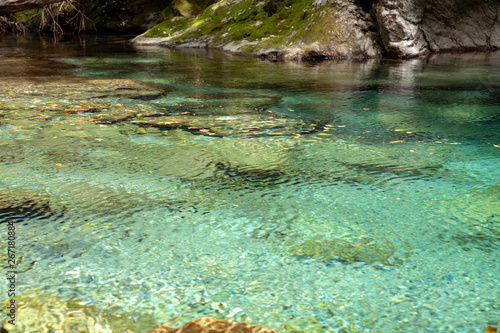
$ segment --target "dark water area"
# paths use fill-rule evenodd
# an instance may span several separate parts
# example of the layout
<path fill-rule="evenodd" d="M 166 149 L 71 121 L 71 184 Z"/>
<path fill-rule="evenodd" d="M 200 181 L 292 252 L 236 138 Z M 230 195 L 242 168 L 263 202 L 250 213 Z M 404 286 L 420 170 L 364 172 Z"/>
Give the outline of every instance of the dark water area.
<path fill-rule="evenodd" d="M 48 38 L 0 38 L 0 227 L 5 235 L 10 221 L 16 225 L 16 255 L 18 311 L 18 324 L 8 332 L 40 332 L 54 326 L 67 333 L 84 326 L 87 332 L 147 332 L 163 322 L 180 318 L 173 326 L 202 317 L 248 322 L 287 332 L 484 332 L 486 325 L 500 325 L 500 53 L 444 54 L 424 59 L 289 63 L 272 62 L 207 50 L 172 50 L 159 47 L 136 47 L 124 36 L 72 38 L 55 43 Z M 7 237 L 2 237 L 2 268 L 8 271 Z M 0 299 L 9 301 L 6 289 Z"/>

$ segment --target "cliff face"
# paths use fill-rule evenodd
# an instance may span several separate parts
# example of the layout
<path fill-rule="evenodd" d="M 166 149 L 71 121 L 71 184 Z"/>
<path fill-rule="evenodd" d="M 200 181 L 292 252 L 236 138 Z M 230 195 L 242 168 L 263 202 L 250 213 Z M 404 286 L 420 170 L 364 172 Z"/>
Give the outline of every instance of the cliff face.
<path fill-rule="evenodd" d="M 391 57 L 409 57 L 421 55 L 432 52 L 455 51 L 494 50 L 500 46 L 500 2 L 496 0 L 379 0 L 375 5 L 376 19 L 380 29 L 383 47 Z"/>
<path fill-rule="evenodd" d="M 385 55 L 402 58 L 428 54 L 432 52 L 453 51 L 492 50 L 500 47 L 500 1 L 496 0 L 221 0 L 207 8 L 201 15 L 190 18 L 176 17 L 154 27 L 134 40 L 138 43 L 149 44 L 161 44 L 171 47 L 220 48 L 233 52 L 251 53 L 269 57 L 296 59 L 329 58 L 364 58 Z"/>

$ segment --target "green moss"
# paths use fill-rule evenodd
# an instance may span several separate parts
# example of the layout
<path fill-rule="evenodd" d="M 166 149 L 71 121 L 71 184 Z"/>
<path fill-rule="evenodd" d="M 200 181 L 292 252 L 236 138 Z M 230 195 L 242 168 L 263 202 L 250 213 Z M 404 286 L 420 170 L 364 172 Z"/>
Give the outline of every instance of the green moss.
<path fill-rule="evenodd" d="M 41 19 L 41 15 L 42 8 L 37 8 L 39 9 L 34 9 L 26 11 L 19 12 L 12 14 L 18 21 L 26 26 L 32 25 L 37 26 L 40 24 Z"/>
<path fill-rule="evenodd" d="M 202 13 L 207 6 L 207 2 L 204 0 L 175 0 L 170 3 L 170 5 L 163 10 L 160 15 L 160 19 L 167 20 L 180 16 L 185 17 L 190 17 L 198 15 Z"/>
<path fill-rule="evenodd" d="M 206 4 L 204 0 L 175 0 L 173 3 L 174 8 L 181 13 L 181 15 L 185 17 L 189 17 L 201 14 L 206 7 Z"/>
<path fill-rule="evenodd" d="M 175 11 L 170 7 L 172 6 L 168 6 L 168 7 L 162 10 L 159 17 L 160 17 L 160 19 L 164 21 L 169 20 L 176 16 L 176 15 Z"/>
<path fill-rule="evenodd" d="M 195 22 L 202 22 L 197 25 L 184 27 L 190 29 L 191 27 L 191 31 L 185 31 L 184 36 L 190 37 L 214 34 L 217 41 L 249 40 L 254 41 L 272 34 L 278 34 L 282 28 L 280 28 L 282 15 L 281 11 L 285 10 L 285 4 L 293 0 L 283 1 L 280 5 L 280 10 L 270 18 L 267 15 L 262 6 L 257 6 L 254 0 L 245 0 L 229 6 L 224 2 L 213 5 L 203 12 Z M 169 24 L 162 23 L 151 30 L 167 28 L 167 34 L 172 32 Z M 152 36 L 148 32 L 147 36 Z M 311 2 L 309 0 L 302 2 Z M 182 28 L 177 25 L 176 28 Z"/>
<path fill-rule="evenodd" d="M 38 9 L 34 9 L 25 11 L 19 12 L 13 14 L 16 18 L 22 22 L 25 22 L 30 19 L 34 16 L 38 14 L 43 10 L 39 8 Z"/>
<path fill-rule="evenodd" d="M 187 28 L 188 24 L 192 19 L 185 18 L 178 20 L 171 20 L 165 21 L 148 30 L 144 36 L 152 38 L 155 37 L 166 37 L 170 36 L 174 33 L 183 30 Z"/>
<path fill-rule="evenodd" d="M 350 45 L 356 43 L 356 37 L 349 27 L 344 27 L 336 17 L 336 7 L 331 4 L 313 6 L 313 0 L 270 0 L 266 1 L 246 0 L 235 2 L 228 0 L 223 0 L 205 9 L 203 13 L 192 20 L 180 22 L 166 21 L 156 26 L 147 32 L 146 37 L 154 37 L 169 36 L 178 31 L 178 34 L 170 40 L 173 45 L 183 43 L 189 39 L 194 39 L 209 35 L 212 43 L 223 44 L 233 42 L 241 45 L 238 49 L 242 52 L 256 52 L 260 50 L 279 50 L 299 43 L 302 47 L 318 42 L 323 44 L 333 42 L 341 43 Z"/>

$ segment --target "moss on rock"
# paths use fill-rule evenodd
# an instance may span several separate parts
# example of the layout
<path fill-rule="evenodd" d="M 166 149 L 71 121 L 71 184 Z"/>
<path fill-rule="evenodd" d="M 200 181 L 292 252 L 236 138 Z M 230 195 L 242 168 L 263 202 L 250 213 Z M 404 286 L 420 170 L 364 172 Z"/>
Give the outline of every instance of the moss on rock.
<path fill-rule="evenodd" d="M 372 35 L 360 30 L 371 30 L 371 21 L 365 17 L 359 17 L 363 11 L 352 1 L 336 1 L 329 3 L 310 0 L 271 0 L 267 1 L 247 0 L 222 0 L 210 6 L 201 14 L 192 18 L 174 19 L 161 23 L 134 40 L 139 43 L 158 43 L 176 47 L 207 47 L 222 48 L 231 52 L 249 53 L 279 58 L 283 57 L 293 59 L 313 57 L 326 58 L 368 57 L 377 55 L 381 52 Z M 168 37 L 154 42 L 149 39 L 158 37 Z"/>

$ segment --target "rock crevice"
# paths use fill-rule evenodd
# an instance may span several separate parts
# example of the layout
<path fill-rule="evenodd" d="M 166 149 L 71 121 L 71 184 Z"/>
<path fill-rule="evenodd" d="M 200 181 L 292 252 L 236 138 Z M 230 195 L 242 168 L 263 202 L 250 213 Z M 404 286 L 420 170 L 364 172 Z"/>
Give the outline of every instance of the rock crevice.
<path fill-rule="evenodd" d="M 402 58 L 418 56 L 438 52 L 461 51 L 487 51 L 496 49 L 500 43 L 500 25 L 497 18 L 500 7 L 500 3 L 494 0 L 479 1 L 469 0 L 462 1 L 454 0 L 431 1 L 415 0 L 379 0 L 376 5 L 377 11 L 377 20 L 381 28 L 382 45 L 389 56 Z"/>

